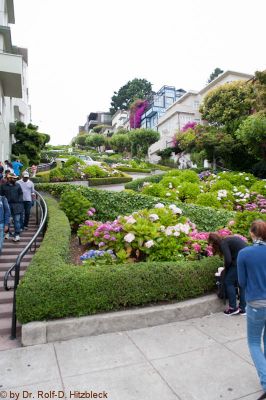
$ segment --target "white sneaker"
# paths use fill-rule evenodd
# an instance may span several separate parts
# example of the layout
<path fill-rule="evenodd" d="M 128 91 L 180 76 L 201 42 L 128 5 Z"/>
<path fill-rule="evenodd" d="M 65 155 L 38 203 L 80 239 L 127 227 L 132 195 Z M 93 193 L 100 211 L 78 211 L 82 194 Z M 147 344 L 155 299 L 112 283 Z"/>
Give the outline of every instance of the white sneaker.
<path fill-rule="evenodd" d="M 15 243 L 16 242 L 20 241 L 20 237 L 21 236 L 17 235 L 12 239 Z"/>
<path fill-rule="evenodd" d="M 5 239 L 9 239 L 10 237 L 9 233 L 6 233 L 5 235 Z"/>

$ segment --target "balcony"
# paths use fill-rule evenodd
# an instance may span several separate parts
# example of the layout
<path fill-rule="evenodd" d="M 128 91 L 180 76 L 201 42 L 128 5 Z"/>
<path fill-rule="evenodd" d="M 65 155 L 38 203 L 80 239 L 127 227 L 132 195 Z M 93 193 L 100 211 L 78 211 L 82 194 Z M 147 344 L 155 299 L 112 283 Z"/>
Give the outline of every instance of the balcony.
<path fill-rule="evenodd" d="M 6 53 L 0 53 L 0 80 L 2 84 L 3 88 L 4 96 L 9 97 L 22 98 L 22 56 Z"/>

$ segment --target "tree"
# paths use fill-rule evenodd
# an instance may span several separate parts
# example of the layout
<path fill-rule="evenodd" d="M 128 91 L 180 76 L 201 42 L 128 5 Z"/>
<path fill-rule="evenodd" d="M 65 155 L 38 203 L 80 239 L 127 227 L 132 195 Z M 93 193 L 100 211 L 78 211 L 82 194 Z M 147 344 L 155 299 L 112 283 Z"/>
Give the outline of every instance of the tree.
<path fill-rule="evenodd" d="M 128 132 L 127 134 L 123 133 L 117 133 L 113 135 L 109 141 L 111 148 L 117 151 L 122 153 L 125 152 L 130 151 L 130 142 Z"/>
<path fill-rule="evenodd" d="M 82 133 L 84 134 L 79 134 L 76 138 L 75 137 L 73 142 L 72 140 L 72 144 L 74 144 L 74 143 L 82 147 L 85 147 L 86 145 L 86 140 L 89 135 L 87 134 L 89 133 Z"/>
<path fill-rule="evenodd" d="M 131 130 L 129 133 L 129 137 L 131 144 L 131 150 L 132 156 L 145 156 L 147 155 L 149 146 L 159 140 L 160 136 L 161 135 L 157 132 L 150 129 L 134 129 L 136 130 Z"/>
<path fill-rule="evenodd" d="M 254 102 L 254 106 L 257 112 L 262 111 L 266 113 L 266 70 L 261 72 L 256 70 L 254 82 L 255 97 Z"/>
<path fill-rule="evenodd" d="M 224 72 L 224 71 L 219 68 L 215 68 L 215 69 L 211 74 L 208 80 L 208 83 L 212 82 L 214 79 Z"/>
<path fill-rule="evenodd" d="M 115 92 L 111 99 L 111 106 L 110 111 L 113 115 L 117 110 L 128 110 L 131 103 L 132 103 L 137 99 L 149 99 L 153 93 L 152 90 L 152 84 L 145 79 L 140 79 L 136 78 L 131 81 L 129 81 L 116 92 Z"/>
<path fill-rule="evenodd" d="M 17 156 L 24 154 L 28 157 L 30 163 L 39 164 L 40 160 L 40 155 L 41 151 L 50 140 L 50 136 L 46 134 L 38 132 L 38 126 L 31 124 L 26 125 L 22 122 L 18 121 L 15 126 L 15 130 L 14 134 L 16 141 L 12 146 L 12 153 Z"/>
<path fill-rule="evenodd" d="M 266 114 L 262 113 L 256 113 L 256 114 L 249 116 L 240 126 L 236 133 L 236 137 L 246 146 L 249 153 L 258 158 L 263 158 L 266 162 Z"/>
<path fill-rule="evenodd" d="M 202 115 L 202 119 L 206 120 L 211 124 L 218 127 L 224 126 L 227 132 L 231 133 L 235 131 L 243 120 L 251 113 L 252 107 L 252 103 L 255 97 L 253 84 L 243 81 L 234 81 L 236 82 L 227 83 L 214 89 L 206 95 L 200 107 L 200 111 Z"/>
<path fill-rule="evenodd" d="M 87 135 L 86 141 L 86 145 L 93 147 L 98 148 L 99 151 L 100 149 L 100 147 L 104 145 L 105 141 L 105 137 L 100 134 L 93 134 L 91 135 Z"/>

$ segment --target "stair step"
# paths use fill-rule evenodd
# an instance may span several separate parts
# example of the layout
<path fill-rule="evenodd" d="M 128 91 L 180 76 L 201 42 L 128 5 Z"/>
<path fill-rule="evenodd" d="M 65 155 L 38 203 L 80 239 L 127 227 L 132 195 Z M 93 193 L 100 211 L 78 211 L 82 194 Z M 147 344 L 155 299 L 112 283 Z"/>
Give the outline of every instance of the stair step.
<path fill-rule="evenodd" d="M 8 290 L 10 291 L 5 291 L 1 292 L 0 300 L 0 304 L 11 303 L 12 303 L 13 299 L 13 290 Z"/>
<path fill-rule="evenodd" d="M 6 271 L 10 268 L 13 263 L 14 265 L 14 262 L 12 263 L 7 262 L 5 263 L 0 264 L 0 271 Z M 20 265 L 22 270 L 26 268 L 29 264 L 29 262 L 23 260 Z"/>
<path fill-rule="evenodd" d="M 0 271 L 0 293 L 2 289 L 3 290 L 4 290 L 3 286 L 3 282 L 6 271 Z M 26 266 L 20 269 L 20 278 L 24 275 L 26 270 Z M 11 280 L 15 277 L 13 276 L 12 276 L 8 279 Z"/>
<path fill-rule="evenodd" d="M 13 305 L 12 303 L 3 303 L 5 304 L 0 304 L 0 327 L 1 325 L 1 318 L 10 318 L 12 317 L 12 313 Z"/>
<path fill-rule="evenodd" d="M 9 335 L 11 331 L 11 318 L 1 318 L 0 321 L 0 335 Z M 21 332 L 21 326 L 18 322 L 17 330 L 17 334 Z"/>

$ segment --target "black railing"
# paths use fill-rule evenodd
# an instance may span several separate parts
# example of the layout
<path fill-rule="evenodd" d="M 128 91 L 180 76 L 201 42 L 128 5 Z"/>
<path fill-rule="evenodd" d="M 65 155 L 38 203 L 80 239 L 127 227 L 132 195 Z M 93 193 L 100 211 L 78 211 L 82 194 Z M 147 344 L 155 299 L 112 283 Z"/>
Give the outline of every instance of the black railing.
<path fill-rule="evenodd" d="M 39 225 L 38 229 L 30 241 L 27 245 L 18 256 L 14 264 L 13 263 L 5 274 L 4 281 L 4 289 L 8 291 L 9 290 L 13 289 L 14 292 L 13 297 L 12 322 L 11 331 L 11 339 L 16 339 L 16 327 L 17 323 L 16 308 L 16 290 L 19 283 L 20 277 L 20 267 L 23 257 L 30 251 L 35 253 L 37 245 L 37 240 L 38 236 L 43 235 L 46 228 L 47 214 L 48 214 L 46 202 L 43 198 L 39 193 L 35 191 L 36 195 L 36 200 L 35 204 L 36 206 L 36 225 Z M 9 286 L 9 279 L 14 278 L 12 279 L 14 283 L 13 286 Z"/>

